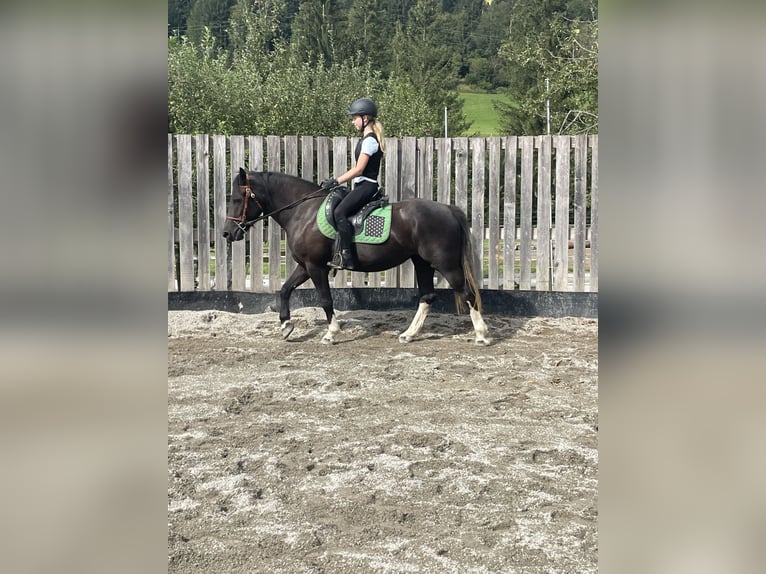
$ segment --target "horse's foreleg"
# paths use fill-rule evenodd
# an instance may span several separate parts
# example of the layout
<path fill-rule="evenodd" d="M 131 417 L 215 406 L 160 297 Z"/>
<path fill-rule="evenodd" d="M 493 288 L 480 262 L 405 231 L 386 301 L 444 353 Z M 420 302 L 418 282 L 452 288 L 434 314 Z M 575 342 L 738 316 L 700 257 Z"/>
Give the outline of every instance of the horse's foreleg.
<path fill-rule="evenodd" d="M 409 343 L 420 331 L 429 313 L 432 304 L 436 297 L 433 284 L 434 270 L 430 263 L 419 257 L 413 257 L 412 259 L 415 269 L 418 288 L 421 296 L 420 297 L 418 309 L 410 325 L 407 330 L 399 335 L 399 341 L 402 343 Z"/>
<path fill-rule="evenodd" d="M 295 289 L 309 278 L 309 274 L 303 266 L 297 267 L 286 281 L 280 290 L 280 313 L 279 311 L 281 333 L 283 338 L 287 339 L 294 329 L 294 325 L 291 320 L 291 316 L 289 302 L 290 296 Z"/>
<path fill-rule="evenodd" d="M 327 332 L 322 339 L 322 344 L 333 344 L 335 341 L 335 335 L 340 332 L 340 326 L 335 316 L 331 291 L 329 284 L 328 272 L 327 268 L 315 267 L 309 271 L 311 279 L 314 283 L 319 299 L 320 305 L 325 312 L 329 327 Z"/>

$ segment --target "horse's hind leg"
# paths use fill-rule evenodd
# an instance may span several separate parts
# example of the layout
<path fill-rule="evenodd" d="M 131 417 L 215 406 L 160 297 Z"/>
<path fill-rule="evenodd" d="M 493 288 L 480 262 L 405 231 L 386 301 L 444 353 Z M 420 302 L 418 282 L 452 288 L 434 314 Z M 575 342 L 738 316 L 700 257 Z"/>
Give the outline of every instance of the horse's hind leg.
<path fill-rule="evenodd" d="M 470 315 L 475 332 L 475 343 L 478 344 L 489 345 L 491 341 L 487 336 L 488 334 L 488 329 L 484 321 L 481 313 L 472 305 L 470 301 L 467 301 L 470 311 Z"/>
<path fill-rule="evenodd" d="M 448 271 L 446 269 L 443 274 L 455 293 L 459 312 L 463 302 L 468 304 L 470 316 L 475 332 L 475 344 L 489 345 L 491 341 L 488 337 L 488 329 L 478 308 L 475 294 L 467 284 L 465 274 L 461 266 Z"/>
<path fill-rule="evenodd" d="M 410 325 L 407 330 L 399 335 L 399 341 L 402 343 L 410 342 L 420 331 L 430 310 L 431 305 L 436 297 L 433 286 L 434 270 L 429 263 L 418 257 L 413 257 L 412 260 L 415 266 L 416 275 L 420 296 L 418 309 Z"/>

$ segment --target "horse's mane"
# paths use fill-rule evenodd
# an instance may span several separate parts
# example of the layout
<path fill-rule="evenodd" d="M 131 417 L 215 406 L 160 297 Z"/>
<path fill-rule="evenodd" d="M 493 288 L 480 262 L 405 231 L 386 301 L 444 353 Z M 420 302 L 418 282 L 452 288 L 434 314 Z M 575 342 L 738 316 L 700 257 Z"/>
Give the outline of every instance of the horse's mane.
<path fill-rule="evenodd" d="M 306 191 L 316 191 L 321 187 L 314 182 L 296 176 L 280 172 L 268 171 L 261 171 L 259 172 L 250 172 L 261 176 L 263 185 L 268 186 L 276 185 L 277 186 L 285 186 L 290 187 L 298 185 L 305 187 Z"/>

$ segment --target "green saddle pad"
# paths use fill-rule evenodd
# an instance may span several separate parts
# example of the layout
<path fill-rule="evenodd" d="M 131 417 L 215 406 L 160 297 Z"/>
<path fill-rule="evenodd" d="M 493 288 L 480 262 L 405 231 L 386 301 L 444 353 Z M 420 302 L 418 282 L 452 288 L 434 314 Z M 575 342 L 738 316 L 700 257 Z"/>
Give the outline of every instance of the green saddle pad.
<path fill-rule="evenodd" d="M 383 207 L 373 210 L 365 219 L 361 227 L 356 220 L 356 215 L 350 219 L 356 232 L 353 241 L 357 243 L 376 244 L 384 243 L 388 238 L 390 233 L 392 206 L 389 204 Z M 317 224 L 322 234 L 331 239 L 335 239 L 337 234 L 335 230 L 330 224 L 326 216 L 326 206 L 329 198 L 326 198 L 322 203 L 317 212 Z"/>

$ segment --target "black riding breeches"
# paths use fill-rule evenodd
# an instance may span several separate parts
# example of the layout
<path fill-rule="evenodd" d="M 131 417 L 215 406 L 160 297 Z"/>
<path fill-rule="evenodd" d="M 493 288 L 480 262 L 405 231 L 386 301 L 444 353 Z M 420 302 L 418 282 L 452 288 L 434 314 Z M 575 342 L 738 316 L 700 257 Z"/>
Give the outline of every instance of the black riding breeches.
<path fill-rule="evenodd" d="M 334 216 L 337 230 L 342 234 L 353 234 L 353 228 L 348 219 L 351 216 L 364 206 L 378 190 L 378 184 L 375 182 L 363 181 L 355 185 L 355 186 L 337 206 L 334 211 Z"/>

